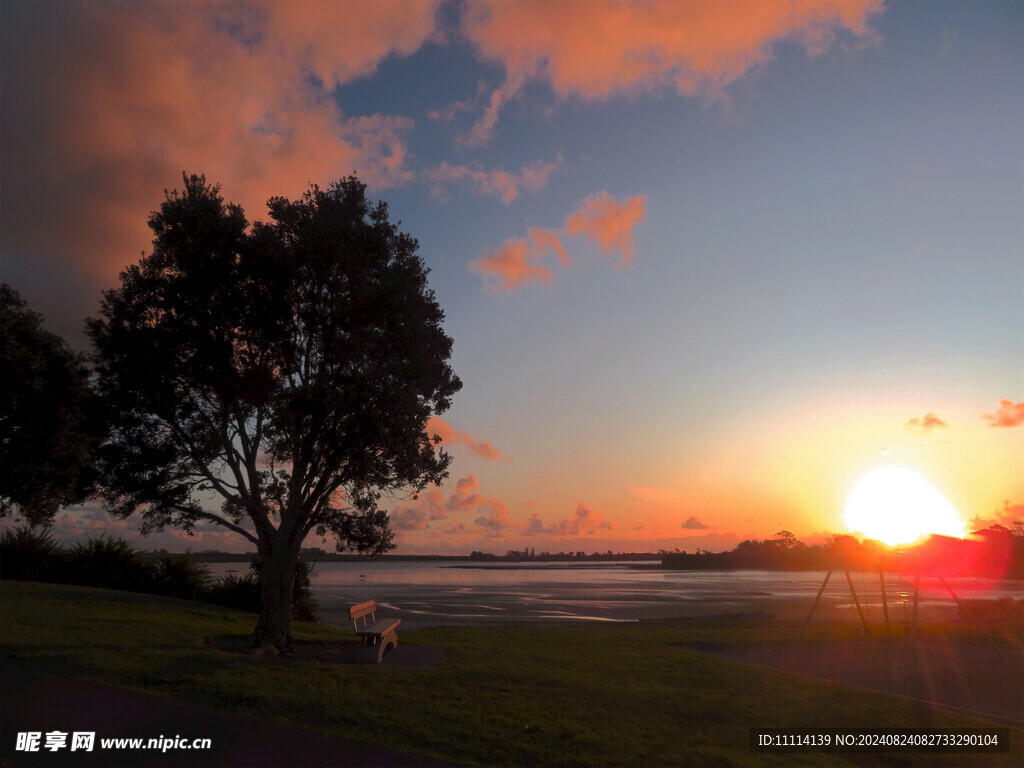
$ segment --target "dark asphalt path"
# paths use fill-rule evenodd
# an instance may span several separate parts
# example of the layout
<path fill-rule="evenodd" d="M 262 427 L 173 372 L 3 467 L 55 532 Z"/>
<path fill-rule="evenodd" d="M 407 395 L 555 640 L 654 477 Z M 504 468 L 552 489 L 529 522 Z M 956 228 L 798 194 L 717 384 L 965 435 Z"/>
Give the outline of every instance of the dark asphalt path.
<path fill-rule="evenodd" d="M 0 765 L 72 768 L 86 767 L 167 768 L 312 768 L 318 766 L 441 766 L 445 763 L 392 751 L 373 744 L 300 729 L 266 718 L 228 713 L 208 707 L 191 706 L 161 697 L 87 680 L 34 671 L 5 661 L 0 668 Z M 187 739 L 211 738 L 211 750 L 101 750 L 100 738 L 173 738 L 179 735 Z M 56 752 L 44 750 L 33 752 L 16 751 L 17 732 L 68 732 L 68 746 Z M 96 732 L 96 744 L 93 752 L 70 751 L 71 733 L 75 731 Z"/>

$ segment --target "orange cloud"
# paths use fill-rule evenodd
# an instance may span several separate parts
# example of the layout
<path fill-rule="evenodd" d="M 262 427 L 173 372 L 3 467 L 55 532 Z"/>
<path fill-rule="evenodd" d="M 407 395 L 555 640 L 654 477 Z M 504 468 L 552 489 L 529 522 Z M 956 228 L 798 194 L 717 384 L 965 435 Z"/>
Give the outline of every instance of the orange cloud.
<path fill-rule="evenodd" d="M 446 161 L 436 168 L 425 170 L 420 177 L 429 184 L 434 198 L 445 202 L 447 198 L 445 184 L 468 183 L 479 193 L 499 197 L 506 205 L 518 198 L 520 187 L 535 193 L 544 189 L 550 175 L 562 161 L 560 157 L 557 163 L 538 162 L 521 168 L 518 174 L 499 170 L 485 171 L 477 167 L 472 168 L 464 165 L 451 166 Z"/>
<path fill-rule="evenodd" d="M 493 92 L 484 112 L 466 141 L 481 144 L 489 139 L 502 106 L 517 95 L 529 80 L 542 80 L 550 84 L 557 97 L 606 98 L 615 94 L 670 88 L 682 95 L 721 95 L 728 85 L 771 60 L 775 44 L 786 39 L 798 43 L 812 56 L 825 52 L 841 33 L 869 41 L 875 36 L 867 23 L 871 15 L 882 11 L 882 0 L 804 0 L 800 2 L 692 0 L 685 2 L 617 2 L 613 0 L 595 0 L 585 3 L 512 3 L 495 0 L 476 0 L 467 6 L 462 29 L 483 58 L 503 65 L 507 79 Z"/>
<path fill-rule="evenodd" d="M 1009 500 L 1005 500 L 1002 510 L 995 510 L 988 518 L 977 514 L 968 521 L 969 530 L 973 531 L 983 529 L 997 524 L 1008 528 L 1012 531 L 1019 530 L 1020 525 L 1024 525 L 1024 504 L 1011 504 Z"/>
<path fill-rule="evenodd" d="M 557 525 L 557 534 L 565 536 L 570 535 L 593 534 L 599 529 L 614 529 L 615 525 L 609 521 L 605 520 L 601 513 L 579 502 L 574 516 L 568 519 L 564 519 Z"/>
<path fill-rule="evenodd" d="M 933 413 L 929 412 L 922 417 L 916 417 L 911 419 L 904 425 L 904 429 L 908 431 L 912 431 L 922 435 L 930 433 L 932 430 L 940 428 L 945 429 L 950 428 L 943 420 Z"/>
<path fill-rule="evenodd" d="M 1016 427 L 1024 424 L 1024 402 L 1016 403 L 1008 399 L 1002 399 L 998 410 L 992 413 L 983 414 L 981 418 L 989 422 L 989 425 L 993 427 Z"/>
<path fill-rule="evenodd" d="M 504 461 L 509 462 L 512 460 L 504 457 L 501 450 L 494 448 L 491 444 L 480 439 L 472 437 L 469 433 L 458 431 L 443 419 L 437 416 L 433 416 L 428 420 L 426 429 L 428 434 L 435 434 L 440 437 L 443 443 L 467 445 L 473 453 L 483 458 L 494 461 Z"/>
<path fill-rule="evenodd" d="M 621 257 L 620 266 L 628 265 L 635 253 L 632 235 L 633 227 L 645 218 L 645 196 L 641 195 L 630 198 L 623 204 L 619 204 L 606 192 L 602 191 L 585 199 L 577 210 L 568 217 L 565 227 L 566 233 L 571 236 L 583 235 L 587 241 L 599 243 L 603 254 L 615 250 L 619 251 Z"/>
<path fill-rule="evenodd" d="M 519 524 L 510 518 L 507 506 L 497 498 L 487 498 L 475 492 L 479 487 L 479 480 L 472 474 L 458 480 L 453 494 L 445 501 L 442 491 L 436 487 L 431 487 L 406 504 L 401 505 L 388 515 L 394 530 L 403 532 L 427 530 L 435 534 L 439 531 L 451 533 L 468 531 L 466 524 L 456 521 L 449 521 L 442 530 L 429 524 L 434 521 L 448 520 L 448 513 L 475 512 L 479 515 L 474 522 L 476 526 L 487 530 L 487 536 L 499 536 L 503 531 L 519 529 Z"/>
<path fill-rule="evenodd" d="M 704 530 L 709 528 L 710 526 L 704 523 L 695 516 L 691 516 L 682 523 L 681 527 L 685 529 L 696 530 Z"/>
<path fill-rule="evenodd" d="M 532 513 L 523 525 L 522 533 L 526 535 L 558 534 L 558 529 L 554 526 L 545 526 L 543 522 L 536 513 Z"/>
<path fill-rule="evenodd" d="M 529 241 L 521 238 L 506 240 L 498 251 L 488 254 L 469 264 L 470 269 L 480 275 L 484 279 L 485 287 L 491 293 L 512 292 L 524 285 L 540 283 L 545 285 L 554 281 L 550 267 L 538 262 L 552 249 L 563 263 L 568 262 L 568 257 L 554 234 L 547 230 L 531 228 Z"/>
<path fill-rule="evenodd" d="M 456 492 L 449 499 L 447 503 L 447 509 L 454 511 L 469 509 L 479 506 L 485 503 L 484 497 L 475 493 L 471 493 L 480 485 L 474 475 L 470 475 L 457 481 Z"/>
<path fill-rule="evenodd" d="M 390 523 L 392 528 L 397 531 L 406 531 L 426 529 L 428 527 L 429 515 L 428 511 L 424 507 L 410 506 L 397 509 L 389 514 Z"/>
<path fill-rule="evenodd" d="M 334 86 L 372 72 L 387 55 L 411 55 L 434 31 L 436 2 L 391 2 L 306 4 L 298 13 L 293 3 L 99 3 L 44 6 L 18 16 L 19 26 L 4 54 L 4 66 L 20 76 L 5 83 L 5 110 L 17 111 L 18 121 L 5 122 L 2 227 L 5 247 L 36 253 L 74 255 L 80 270 L 102 285 L 149 244 L 146 215 L 160 203 L 160 191 L 180 181 L 182 171 L 201 172 L 224 186 L 225 196 L 240 203 L 251 217 L 265 216 L 264 202 L 272 195 L 299 196 L 310 182 L 325 183 L 356 170 L 372 187 L 392 186 L 409 182 L 405 137 L 413 121 L 390 115 L 345 116 L 330 94 Z M 58 227 L 38 227 L 39 211 L 51 211 Z"/>
<path fill-rule="evenodd" d="M 420 494 L 408 504 L 400 506 L 389 514 L 390 520 L 393 528 L 398 531 L 404 531 L 426 529 L 429 521 L 447 519 L 446 507 L 442 492 L 436 487 L 432 487 L 420 493 Z"/>
<path fill-rule="evenodd" d="M 565 267 L 571 266 L 572 262 L 556 231 L 535 227 L 528 230 L 529 239 L 515 238 L 506 240 L 500 249 L 469 263 L 469 269 L 483 277 L 485 290 L 493 293 L 512 292 L 525 285 L 554 283 L 552 267 L 541 261 L 551 253 Z M 621 257 L 620 266 L 626 266 L 635 255 L 632 232 L 634 226 L 645 218 L 646 195 L 637 195 L 620 204 L 604 190 L 585 199 L 567 218 L 562 231 L 569 237 L 582 236 L 589 242 L 598 243 L 604 253 L 614 250 L 619 251 Z"/>
<path fill-rule="evenodd" d="M 501 502 L 496 499 L 492 499 L 489 503 L 491 510 L 489 515 L 476 518 L 474 524 L 477 526 L 485 529 L 488 536 L 495 537 L 502 535 L 504 531 L 516 528 L 516 524 L 509 517 L 509 512 L 507 507 Z"/>

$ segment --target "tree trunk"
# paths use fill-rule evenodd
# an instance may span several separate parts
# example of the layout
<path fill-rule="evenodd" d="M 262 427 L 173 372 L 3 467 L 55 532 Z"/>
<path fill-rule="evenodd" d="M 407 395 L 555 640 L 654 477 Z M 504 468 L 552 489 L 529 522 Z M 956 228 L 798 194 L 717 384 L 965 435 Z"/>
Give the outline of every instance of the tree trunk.
<path fill-rule="evenodd" d="M 273 649 L 280 653 L 291 649 L 291 635 L 292 601 L 295 572 L 295 563 L 297 554 L 286 547 L 278 546 L 265 553 L 261 553 L 261 607 L 259 619 L 252 637 L 253 648 L 269 650 Z"/>

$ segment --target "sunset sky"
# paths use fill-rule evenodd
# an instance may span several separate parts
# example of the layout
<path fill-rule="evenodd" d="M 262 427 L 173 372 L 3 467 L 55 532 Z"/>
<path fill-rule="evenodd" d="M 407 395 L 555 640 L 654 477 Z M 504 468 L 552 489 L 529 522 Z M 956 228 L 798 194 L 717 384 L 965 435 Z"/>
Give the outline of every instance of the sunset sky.
<path fill-rule="evenodd" d="M 74 347 L 85 350 L 84 322 L 122 269 L 150 248 L 146 219 L 185 173 L 203 173 L 254 219 L 266 218 L 264 201 L 355 172 L 418 241 L 454 344 L 452 366 L 465 384 L 450 410 L 432 424 L 455 457 L 446 485 L 390 507 L 400 553 L 724 549 L 786 529 L 809 543 L 846 529 L 842 508 L 853 484 L 872 469 L 895 465 L 920 472 L 973 527 L 1024 518 L 1024 45 L 1024 4 L 1017 2 L 503 2 L 431 3 L 2 3 L 0 275 Z M 234 533 L 132 535 L 133 525 L 107 521 L 95 503 L 63 512 L 57 531 L 126 534 L 143 547 L 246 549 Z"/>

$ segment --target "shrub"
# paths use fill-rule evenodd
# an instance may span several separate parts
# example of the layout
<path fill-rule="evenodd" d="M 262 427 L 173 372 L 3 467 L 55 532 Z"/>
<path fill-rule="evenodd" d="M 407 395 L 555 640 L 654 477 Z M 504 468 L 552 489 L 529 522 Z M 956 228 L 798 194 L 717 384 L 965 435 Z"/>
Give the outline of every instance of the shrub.
<path fill-rule="evenodd" d="M 228 573 L 209 586 L 203 599 L 207 602 L 235 609 L 258 613 L 260 609 L 260 584 L 258 575 L 253 569 L 242 575 Z"/>
<path fill-rule="evenodd" d="M 209 569 L 205 564 L 197 562 L 189 552 L 181 554 L 172 554 L 161 557 L 154 565 L 152 591 L 162 595 L 189 600 L 202 600 L 206 598 L 212 583 L 212 579 Z"/>
<path fill-rule="evenodd" d="M 13 580 L 54 581 L 64 550 L 56 542 L 52 534 L 46 530 L 37 531 L 27 526 L 19 526 L 5 530 L 0 537 L 0 578 Z"/>
<path fill-rule="evenodd" d="M 155 583 L 155 568 L 141 557 L 139 552 L 123 539 L 102 535 L 73 545 L 67 551 L 64 573 L 60 574 L 62 581 L 82 585 L 143 592 L 153 592 Z"/>

